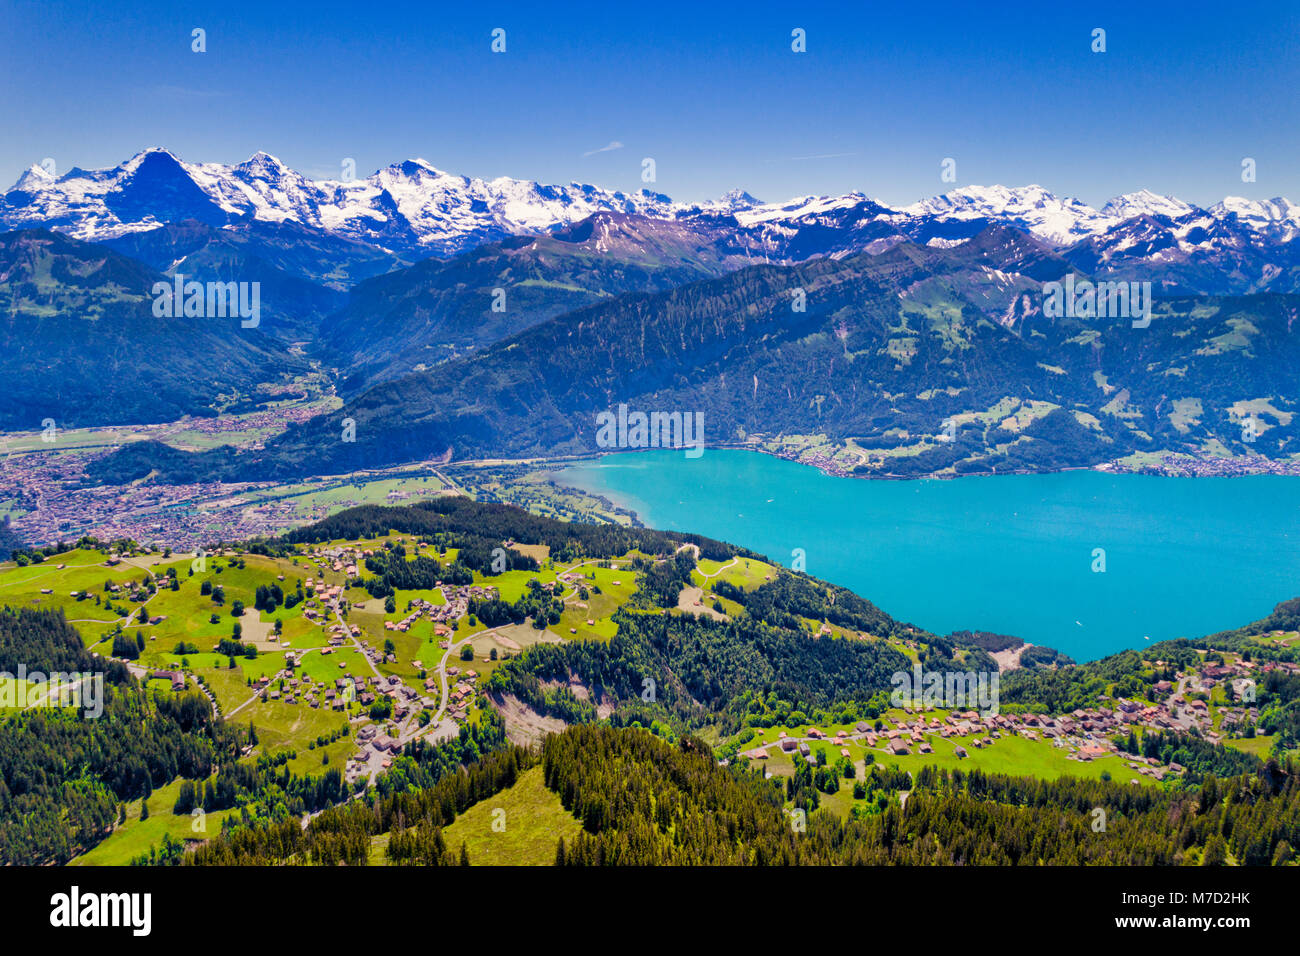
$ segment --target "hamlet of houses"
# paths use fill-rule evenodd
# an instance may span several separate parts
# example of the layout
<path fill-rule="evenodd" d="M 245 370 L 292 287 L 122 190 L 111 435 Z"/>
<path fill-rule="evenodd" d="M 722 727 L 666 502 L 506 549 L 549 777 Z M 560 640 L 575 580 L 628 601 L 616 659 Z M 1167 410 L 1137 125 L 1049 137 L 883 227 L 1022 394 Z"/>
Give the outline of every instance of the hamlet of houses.
<path fill-rule="evenodd" d="M 982 714 L 975 711 L 923 712 L 905 708 L 895 723 L 859 721 L 852 729 L 839 730 L 832 736 L 810 725 L 800 737 L 781 730 L 776 741 L 744 751 L 741 755 L 755 761 L 770 759 L 769 747 L 813 761 L 813 745 L 821 742 L 840 747 L 842 756 L 850 755 L 844 745 L 853 742 L 886 755 L 932 754 L 934 738 L 954 740 L 953 752 L 960 759 L 970 754 L 956 739 L 966 740 L 975 749 L 988 747 L 1001 737 L 1014 735 L 1033 740 L 1051 741 L 1055 747 L 1068 749 L 1068 758 L 1085 762 L 1118 752 L 1112 738 L 1140 726 L 1160 730 L 1195 731 L 1212 744 L 1221 742 L 1226 731 L 1233 726 L 1258 719 L 1258 711 L 1247 692 L 1255 672 L 1279 668 L 1294 672 L 1300 671 L 1294 664 L 1271 662 L 1261 665 L 1239 660 L 1230 665 L 1202 664 L 1197 675 L 1179 674 L 1179 679 L 1195 677 L 1199 689 L 1209 691 L 1225 680 L 1239 706 L 1220 706 L 1221 728 L 1215 731 L 1207 703 L 1200 698 L 1186 700 L 1171 681 L 1159 681 L 1152 688 L 1163 699 L 1157 704 L 1120 698 L 1094 708 L 1081 708 L 1060 716 L 1036 713 Z M 1121 757 L 1137 772 L 1157 779 L 1183 770 L 1177 763 L 1165 767 L 1156 760 L 1122 752 Z"/>

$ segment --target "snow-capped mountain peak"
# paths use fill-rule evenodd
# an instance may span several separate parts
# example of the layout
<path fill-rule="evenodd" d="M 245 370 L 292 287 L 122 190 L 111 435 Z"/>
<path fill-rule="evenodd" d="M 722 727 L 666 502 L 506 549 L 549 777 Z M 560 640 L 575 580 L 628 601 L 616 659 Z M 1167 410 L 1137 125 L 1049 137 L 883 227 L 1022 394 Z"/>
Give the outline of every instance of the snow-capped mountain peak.
<path fill-rule="evenodd" d="M 1210 207 L 1209 212 L 1218 218 L 1236 217 L 1238 222 L 1256 231 L 1271 233 L 1282 241 L 1289 241 L 1300 233 L 1300 206 L 1283 197 L 1277 197 L 1270 200 L 1251 200 L 1241 197 L 1230 196 Z"/>
<path fill-rule="evenodd" d="M 926 215 L 954 219 L 985 219 L 1021 226 L 1032 234 L 1055 244 L 1067 244 L 1099 231 L 1112 223 L 1112 219 L 1074 198 L 1060 199 L 1042 186 L 1032 184 L 1024 187 L 987 186 L 971 185 L 903 207 L 901 212 L 914 216 Z"/>
<path fill-rule="evenodd" d="M 1183 217 L 1197 211 L 1197 208 L 1173 197 L 1158 194 L 1146 189 L 1128 193 L 1113 198 L 1102 207 L 1101 213 L 1114 219 L 1120 221 L 1145 215 L 1156 215 L 1174 219 Z"/>
<path fill-rule="evenodd" d="M 263 151 L 258 151 L 247 160 L 234 168 L 251 175 L 259 175 L 276 178 L 280 178 L 287 174 L 292 172 L 283 162 L 276 157 Z"/>
<path fill-rule="evenodd" d="M 1300 233 L 1300 207 L 1283 198 L 1264 201 L 1230 197 L 1206 210 L 1145 189 L 1114 198 L 1099 211 L 1074 198 L 1059 198 L 1042 186 L 969 185 L 901 208 L 887 208 L 859 191 L 837 196 L 807 196 L 768 204 L 737 188 L 707 203 L 681 203 L 645 188 L 625 192 L 582 183 L 551 185 L 505 177 L 486 180 L 447 172 L 420 158 L 403 160 L 354 180 L 311 180 L 263 150 L 237 164 L 189 163 L 158 146 L 143 150 L 114 168 L 90 171 L 74 168 L 58 179 L 35 165 L 0 200 L 0 228 L 53 227 L 80 239 L 101 240 L 189 218 L 220 226 L 244 220 L 290 221 L 407 256 L 450 255 L 512 235 L 552 232 L 602 211 L 685 222 L 695 217 L 734 216 L 739 229 L 754 231 L 765 256 L 802 231 L 809 237 L 798 247 L 800 256 L 878 251 L 903 240 L 949 244 L 963 242 L 991 222 L 1011 226 L 1059 248 L 1118 230 L 1121 224 L 1152 216 L 1179 222 L 1173 238 L 1183 246 L 1194 245 L 1217 223 L 1285 243 Z M 1144 242 L 1137 234 L 1124 240 L 1132 245 Z"/>
<path fill-rule="evenodd" d="M 841 211 L 853 209 L 865 203 L 876 205 L 863 193 L 853 192 L 840 196 L 804 196 L 777 203 L 766 203 L 747 208 L 738 212 L 737 218 L 743 224 L 747 225 L 784 220 L 804 220 L 831 215 Z"/>
<path fill-rule="evenodd" d="M 13 187 L 14 191 L 27 191 L 44 188 L 55 181 L 56 177 L 52 175 L 42 166 L 38 164 L 32 164 L 19 178 Z"/>

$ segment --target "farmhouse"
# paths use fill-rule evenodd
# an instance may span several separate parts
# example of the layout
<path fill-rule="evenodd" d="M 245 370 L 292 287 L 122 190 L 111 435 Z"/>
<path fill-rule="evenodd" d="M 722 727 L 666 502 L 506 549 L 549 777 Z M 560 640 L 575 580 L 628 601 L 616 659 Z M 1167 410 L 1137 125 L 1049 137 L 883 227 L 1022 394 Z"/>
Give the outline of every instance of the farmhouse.
<path fill-rule="evenodd" d="M 173 691 L 177 691 L 185 689 L 185 675 L 179 671 L 168 671 L 160 670 L 152 672 L 150 676 L 154 678 L 168 680 L 171 682 Z"/>

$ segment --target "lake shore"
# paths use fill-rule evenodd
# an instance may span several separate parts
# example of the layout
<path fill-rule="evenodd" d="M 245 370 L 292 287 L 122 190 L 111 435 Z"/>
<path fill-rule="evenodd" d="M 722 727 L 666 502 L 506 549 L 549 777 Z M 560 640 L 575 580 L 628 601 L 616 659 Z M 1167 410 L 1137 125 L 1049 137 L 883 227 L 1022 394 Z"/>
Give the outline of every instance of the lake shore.
<path fill-rule="evenodd" d="M 951 480 L 967 477 L 1056 474 L 1083 471 L 1168 477 L 1245 477 L 1263 475 L 1283 477 L 1300 477 L 1300 456 L 1288 459 L 1272 459 L 1260 456 L 1216 457 L 1194 457 L 1179 453 L 1152 453 L 1090 464 L 1049 469 L 1012 468 L 955 473 L 947 469 L 925 473 L 863 472 L 848 468 L 828 456 L 803 452 L 785 453 L 756 442 L 704 444 L 704 451 L 749 451 L 813 468 L 830 476 L 867 480 L 900 481 L 921 480 Z M 599 459 L 607 456 L 673 449 L 603 449 L 588 455 L 564 456 L 533 461 L 549 467 Z"/>
<path fill-rule="evenodd" d="M 1290 570 L 1300 565 L 1300 497 L 1288 477 L 1272 475 L 1172 477 L 1082 469 L 1044 473 L 971 476 L 971 481 L 906 480 L 843 482 L 826 471 L 754 448 L 714 450 L 693 460 L 671 451 L 628 453 L 585 459 L 553 474 L 553 481 L 605 497 L 653 528 L 696 532 L 752 549 L 775 561 L 849 588 L 894 616 L 940 634 L 969 630 L 1011 635 L 1034 645 L 1055 648 L 1076 660 L 1090 660 L 1157 640 L 1202 636 L 1259 619 L 1300 590 Z"/>

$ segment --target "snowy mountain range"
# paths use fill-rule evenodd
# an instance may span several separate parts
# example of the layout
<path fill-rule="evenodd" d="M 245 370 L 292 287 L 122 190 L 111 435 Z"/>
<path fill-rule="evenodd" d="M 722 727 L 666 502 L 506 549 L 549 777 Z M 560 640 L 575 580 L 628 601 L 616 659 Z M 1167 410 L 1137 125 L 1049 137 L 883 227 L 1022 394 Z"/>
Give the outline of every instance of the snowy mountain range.
<path fill-rule="evenodd" d="M 190 218 L 211 225 L 226 225 L 251 218 L 270 222 L 293 221 L 344 238 L 371 243 L 402 254 L 448 256 L 486 242 L 521 233 L 541 233 L 601 211 L 618 211 L 670 218 L 678 208 L 666 197 L 647 192 L 628 194 L 580 185 L 558 187 L 504 178 L 489 181 L 448 174 L 421 160 L 408 160 L 380 170 L 367 178 L 348 181 L 319 181 L 309 179 L 261 151 L 238 165 L 186 163 L 162 148 L 143 151 L 115 168 L 93 171 L 74 169 L 55 180 L 40 166 L 32 166 L 4 196 L 0 208 L 0 224 L 7 229 L 47 225 L 82 240 L 97 241 Z"/>
<path fill-rule="evenodd" d="M 184 162 L 165 149 L 151 148 L 110 169 L 88 171 L 76 168 L 57 178 L 33 165 L 0 200 L 0 230 L 46 226 L 83 240 L 101 241 L 189 219 L 219 227 L 250 220 L 295 223 L 341 238 L 367 243 L 405 257 L 450 256 L 508 236 L 548 233 L 606 211 L 656 219 L 732 224 L 747 247 L 779 261 L 880 251 L 904 239 L 936 246 L 961 243 L 992 223 L 1018 227 L 1052 248 L 1086 247 L 1098 261 L 1140 247 L 1168 256 L 1189 255 L 1203 247 L 1264 248 L 1290 242 L 1300 231 L 1300 206 L 1282 198 L 1264 201 L 1230 197 L 1205 209 L 1145 190 L 1116 197 L 1097 210 L 1074 198 L 1058 198 L 1042 187 L 967 186 L 900 208 L 889 208 L 858 192 L 838 197 L 804 197 L 780 203 L 763 203 L 737 189 L 708 204 L 684 204 L 645 189 L 628 193 L 575 183 L 562 186 L 505 178 L 486 180 L 445 173 L 422 160 L 407 160 L 353 181 L 311 180 L 263 151 L 236 165 Z"/>

